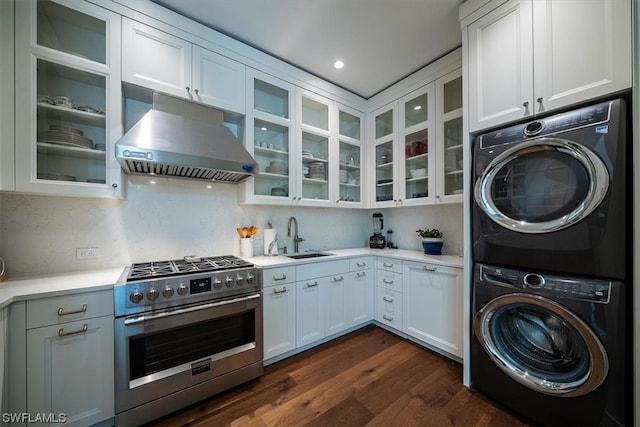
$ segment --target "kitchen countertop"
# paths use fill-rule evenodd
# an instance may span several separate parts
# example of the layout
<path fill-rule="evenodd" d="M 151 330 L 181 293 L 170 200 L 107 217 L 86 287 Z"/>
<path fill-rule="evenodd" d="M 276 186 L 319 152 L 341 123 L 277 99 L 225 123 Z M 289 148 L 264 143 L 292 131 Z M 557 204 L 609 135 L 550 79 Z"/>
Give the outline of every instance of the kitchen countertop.
<path fill-rule="evenodd" d="M 55 275 L 26 278 L 10 279 L 5 282 L 0 283 L 0 309 L 14 302 L 28 299 L 48 297 L 72 293 L 75 291 L 82 292 L 112 289 L 117 280 L 125 268 L 115 268 L 82 272 L 78 272 Z"/>
<path fill-rule="evenodd" d="M 246 259 L 248 261 L 264 268 L 289 265 L 298 265 L 313 262 L 329 261 L 342 258 L 348 258 L 358 256 L 380 256 L 409 261 L 425 262 L 457 268 L 463 268 L 464 263 L 463 258 L 456 255 L 426 255 L 422 251 L 399 249 L 381 249 L 359 248 L 350 248 L 352 249 L 324 250 L 320 252 L 333 254 L 328 256 L 295 260 L 284 255 L 272 256 L 258 256 Z"/>
<path fill-rule="evenodd" d="M 107 269 L 43 276 L 12 279 L 0 283 L 0 310 L 13 302 L 36 298 L 42 298 L 78 292 L 86 292 L 112 289 L 125 268 L 124 267 Z M 380 256 L 402 260 L 433 263 L 456 268 L 463 268 L 463 258 L 456 255 L 426 255 L 422 251 L 399 249 L 386 249 L 352 248 L 350 249 L 343 249 L 319 251 L 332 254 L 328 256 L 295 260 L 282 255 L 274 256 L 257 256 L 245 260 L 264 268 L 282 266 L 298 265 L 361 256 Z"/>

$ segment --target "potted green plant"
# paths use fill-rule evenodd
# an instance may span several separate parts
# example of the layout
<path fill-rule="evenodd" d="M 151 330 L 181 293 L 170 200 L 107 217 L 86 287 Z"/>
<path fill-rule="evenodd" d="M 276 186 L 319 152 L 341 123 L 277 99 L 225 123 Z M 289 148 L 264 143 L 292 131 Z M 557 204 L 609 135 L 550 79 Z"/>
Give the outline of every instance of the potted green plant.
<path fill-rule="evenodd" d="M 416 230 L 416 232 L 422 239 L 422 244 L 425 254 L 436 255 L 440 255 L 442 251 L 443 243 L 443 233 L 439 230 L 435 228 L 432 229 L 426 228 Z"/>

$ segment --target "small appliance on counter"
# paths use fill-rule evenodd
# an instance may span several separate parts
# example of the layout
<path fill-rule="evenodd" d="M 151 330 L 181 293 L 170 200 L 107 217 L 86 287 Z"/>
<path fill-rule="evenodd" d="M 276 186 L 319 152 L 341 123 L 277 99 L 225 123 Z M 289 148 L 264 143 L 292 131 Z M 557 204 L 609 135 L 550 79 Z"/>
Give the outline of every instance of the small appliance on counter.
<path fill-rule="evenodd" d="M 386 245 L 386 238 L 382 235 L 383 225 L 383 215 L 379 212 L 374 212 L 373 215 L 373 225 L 374 233 L 369 239 L 369 247 L 376 249 L 384 249 Z"/>

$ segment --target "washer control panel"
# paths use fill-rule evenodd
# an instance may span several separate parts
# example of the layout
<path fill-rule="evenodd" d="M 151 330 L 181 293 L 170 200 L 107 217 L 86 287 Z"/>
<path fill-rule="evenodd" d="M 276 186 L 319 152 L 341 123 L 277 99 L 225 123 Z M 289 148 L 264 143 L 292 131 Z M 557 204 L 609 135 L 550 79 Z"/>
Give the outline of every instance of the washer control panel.
<path fill-rule="evenodd" d="M 611 288 L 611 282 L 604 280 L 566 276 L 519 270 L 498 266 L 480 265 L 480 280 L 500 286 L 505 286 L 541 295 L 561 297 L 586 300 L 601 303 L 609 303 Z"/>

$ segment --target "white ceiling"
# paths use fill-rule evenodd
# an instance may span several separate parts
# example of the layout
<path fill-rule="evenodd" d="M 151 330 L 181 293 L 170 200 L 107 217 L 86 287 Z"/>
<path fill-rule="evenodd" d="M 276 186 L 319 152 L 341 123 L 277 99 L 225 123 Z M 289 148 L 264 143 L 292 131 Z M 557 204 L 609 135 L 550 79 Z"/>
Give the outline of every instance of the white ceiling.
<path fill-rule="evenodd" d="M 159 4 L 331 82 L 363 97 L 368 98 L 461 45 L 461 35 L 458 19 L 458 7 L 464 0 L 151 0 Z M 338 58 L 345 62 L 344 69 L 336 70 L 332 65 Z"/>

